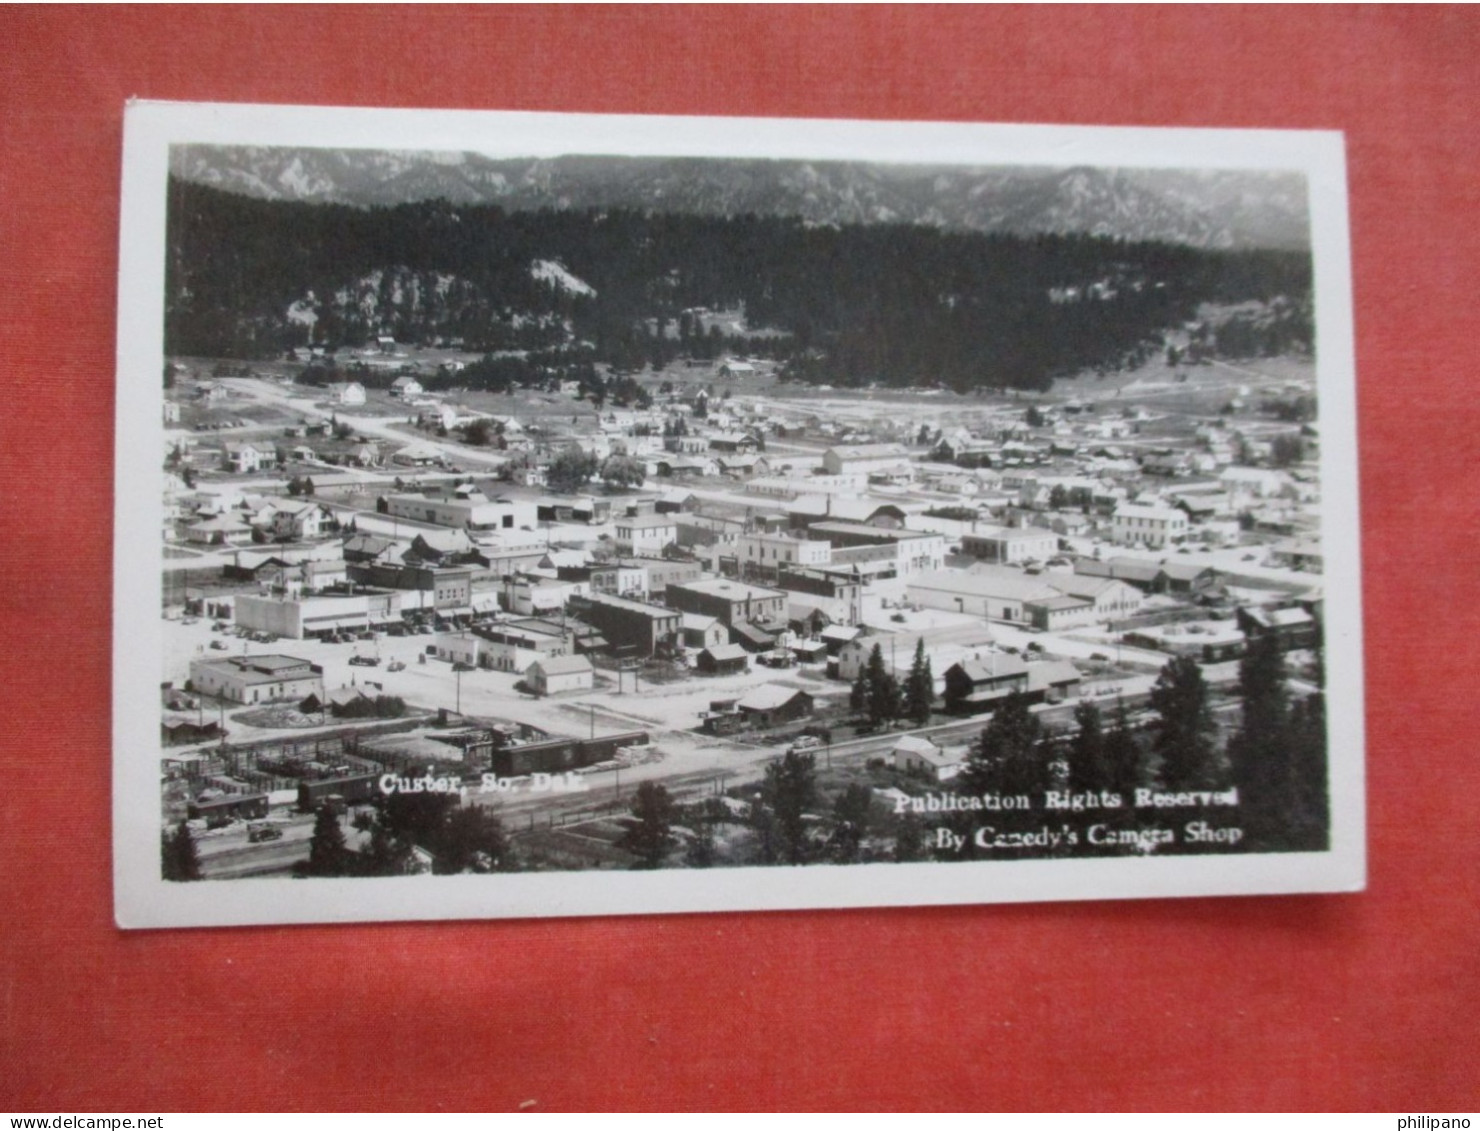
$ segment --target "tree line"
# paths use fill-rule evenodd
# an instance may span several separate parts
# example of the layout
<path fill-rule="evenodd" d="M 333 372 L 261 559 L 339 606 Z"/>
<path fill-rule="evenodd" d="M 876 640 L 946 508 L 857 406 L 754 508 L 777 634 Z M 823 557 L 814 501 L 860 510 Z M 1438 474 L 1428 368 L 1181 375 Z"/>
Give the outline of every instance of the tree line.
<path fill-rule="evenodd" d="M 1288 298 L 1298 306 L 1310 289 L 1309 255 L 1274 251 L 1218 251 L 1080 235 L 1008 236 L 906 224 L 810 225 L 796 218 L 744 214 L 727 217 L 615 209 L 513 211 L 432 201 L 381 208 L 258 200 L 172 179 L 168 199 L 166 342 L 169 355 L 269 357 L 297 344 L 358 346 L 384 332 L 414 344 L 456 340 L 472 351 L 552 352 L 589 347 L 593 360 L 628 369 L 681 357 L 713 358 L 729 347 L 776 357 L 787 379 L 828 383 L 1043 388 L 1058 374 L 1136 364 L 1161 347 L 1164 332 L 1193 318 L 1200 304 Z M 692 316 L 695 309 L 742 309 L 752 332 L 732 338 Z M 588 286 L 573 287 L 531 272 L 536 260 L 558 261 Z M 1050 295 L 1110 279 L 1093 301 L 1055 302 Z M 1296 318 L 1289 333 L 1309 332 Z"/>

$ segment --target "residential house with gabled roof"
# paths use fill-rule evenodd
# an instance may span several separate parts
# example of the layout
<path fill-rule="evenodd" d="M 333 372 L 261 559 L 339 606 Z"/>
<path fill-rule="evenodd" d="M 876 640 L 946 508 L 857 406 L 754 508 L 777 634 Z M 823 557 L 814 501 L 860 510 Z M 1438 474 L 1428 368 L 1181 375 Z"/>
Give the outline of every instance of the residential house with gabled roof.
<path fill-rule="evenodd" d="M 344 559 L 348 562 L 381 562 L 391 560 L 399 556 L 398 548 L 403 545 L 394 538 L 370 534 L 356 534 L 346 541 L 343 548 Z"/>
<path fill-rule="evenodd" d="M 322 537 L 337 525 L 332 511 L 325 505 L 315 502 L 290 502 L 278 507 L 272 517 L 272 529 L 275 537 L 296 541 L 312 540 Z"/>
<path fill-rule="evenodd" d="M 225 514 L 214 517 L 203 519 L 185 526 L 183 533 L 186 541 L 199 545 L 240 545 L 252 541 L 253 528 L 233 515 Z"/>
<path fill-rule="evenodd" d="M 593 689 L 594 683 L 594 670 L 590 660 L 584 655 L 564 655 L 536 659 L 525 671 L 524 684 L 537 695 L 550 695 L 565 692 Z"/>
<path fill-rule="evenodd" d="M 265 451 L 252 443 L 244 442 L 228 442 L 223 448 L 223 469 L 236 473 L 256 473 L 264 464 L 272 462 L 275 453 Z"/>
<path fill-rule="evenodd" d="M 894 766 L 902 772 L 926 777 L 937 782 L 948 781 L 958 775 L 964 764 L 963 750 L 959 749 L 947 751 L 925 737 L 913 735 L 905 735 L 897 739 L 891 751 Z"/>

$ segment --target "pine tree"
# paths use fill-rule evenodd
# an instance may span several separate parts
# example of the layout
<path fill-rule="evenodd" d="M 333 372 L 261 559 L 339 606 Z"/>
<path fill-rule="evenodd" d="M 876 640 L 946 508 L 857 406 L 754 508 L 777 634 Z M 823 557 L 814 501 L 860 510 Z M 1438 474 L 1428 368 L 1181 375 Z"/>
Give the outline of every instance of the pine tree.
<path fill-rule="evenodd" d="M 687 866 L 693 868 L 708 868 L 715 865 L 718 854 L 714 823 L 711 814 L 701 809 L 693 813 L 692 822 L 694 834 L 685 851 L 684 861 Z"/>
<path fill-rule="evenodd" d="M 1070 745 L 1068 753 L 1069 771 L 1069 788 L 1077 792 L 1093 792 L 1111 788 L 1112 772 L 1106 753 L 1106 741 L 1099 709 L 1092 701 L 1083 700 L 1076 706 L 1075 715 L 1078 730 Z"/>
<path fill-rule="evenodd" d="M 1133 790 L 1146 785 L 1149 777 L 1143 752 L 1130 724 L 1127 709 L 1122 701 L 1117 710 L 1115 724 L 1104 737 L 1104 754 L 1108 775 L 1108 789 L 1119 794 L 1129 803 L 1133 798 Z"/>
<path fill-rule="evenodd" d="M 672 830 L 675 808 L 671 795 L 663 785 L 652 782 L 644 782 L 639 785 L 631 806 L 631 815 L 635 819 L 618 842 L 620 847 L 639 858 L 634 868 L 646 870 L 659 868 L 677 842 Z"/>
<path fill-rule="evenodd" d="M 905 712 L 917 726 L 924 726 L 929 720 L 934 699 L 934 679 L 929 658 L 925 653 L 923 637 L 917 641 L 915 654 L 906 683 L 905 694 Z"/>
<path fill-rule="evenodd" d="M 880 645 L 876 643 L 870 655 L 865 671 L 867 687 L 867 708 L 871 725 L 878 726 L 892 721 L 899 717 L 901 703 L 900 689 L 897 680 L 886 666 Z"/>
<path fill-rule="evenodd" d="M 830 843 L 832 858 L 839 863 L 856 863 L 860 857 L 863 839 L 869 826 L 872 802 L 872 789 L 866 785 L 852 783 L 834 801 L 834 817 L 835 823 Z"/>
<path fill-rule="evenodd" d="M 337 817 L 329 806 L 323 806 L 317 812 L 314 829 L 310 842 L 309 858 L 294 872 L 304 876 L 324 877 L 343 876 L 349 874 L 354 854 L 347 847 L 345 837 Z"/>
<path fill-rule="evenodd" d="M 927 858 L 928 854 L 926 846 L 923 825 L 920 819 L 912 815 L 905 815 L 899 822 L 895 837 L 893 856 L 895 862 L 905 863 L 921 861 Z"/>
<path fill-rule="evenodd" d="M 161 832 L 162 870 L 163 877 L 166 881 L 179 882 L 196 881 L 202 878 L 200 861 L 192 833 L 186 821 L 181 820 L 172 834 Z"/>
<path fill-rule="evenodd" d="M 1047 778 L 1046 762 L 1039 748 L 1043 736 L 1039 720 L 1030 711 L 1027 696 L 1016 690 L 1004 699 L 983 731 L 979 743 L 957 779 L 962 793 L 1032 794 L 1044 788 Z"/>
<path fill-rule="evenodd" d="M 488 808 L 477 805 L 462 805 L 450 810 L 429 847 L 434 856 L 433 871 L 438 874 L 485 873 L 508 869 L 510 865 L 509 846 L 498 816 Z"/>
<path fill-rule="evenodd" d="M 815 758 L 810 754 L 791 751 L 768 765 L 762 787 L 762 809 L 768 812 L 774 825 L 767 831 L 772 838 L 774 857 L 792 865 L 806 863 L 812 854 L 804 816 L 817 802 Z"/>
<path fill-rule="evenodd" d="M 1251 849 L 1313 849 L 1325 847 L 1327 831 L 1326 744 L 1323 695 L 1319 691 L 1292 704 L 1289 697 L 1284 654 L 1273 637 L 1262 637 L 1251 644 L 1240 666 L 1240 689 L 1243 700 L 1243 723 L 1228 745 L 1233 777 L 1238 786 Z"/>
<path fill-rule="evenodd" d="M 1177 657 L 1164 667 L 1150 695 L 1151 706 L 1161 716 L 1154 747 L 1159 763 L 1158 771 L 1164 788 L 1173 791 L 1221 788 L 1226 774 L 1213 742 L 1216 730 L 1208 699 L 1208 690 L 1199 665 L 1192 657 Z"/>

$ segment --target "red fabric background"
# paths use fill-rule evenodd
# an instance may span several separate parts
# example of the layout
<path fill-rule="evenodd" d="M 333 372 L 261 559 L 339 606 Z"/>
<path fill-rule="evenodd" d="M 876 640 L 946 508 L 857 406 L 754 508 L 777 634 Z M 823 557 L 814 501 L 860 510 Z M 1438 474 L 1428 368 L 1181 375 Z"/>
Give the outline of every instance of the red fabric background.
<path fill-rule="evenodd" d="M 1 341 L 8 392 L 0 419 L 1 544 L 0 790 L 0 1107 L 27 1109 L 483 1108 L 826 1107 L 1474 1109 L 1480 1102 L 1475 727 L 1469 686 L 1479 672 L 1474 556 L 1480 487 L 1477 328 L 1477 15 L 1463 9 L 539 9 L 146 9 L 0 10 Z M 1364 895 L 630 919 L 121 933 L 111 920 L 109 750 L 112 391 L 121 116 L 126 97 L 621 112 L 1345 129 L 1349 143 L 1365 522 L 1371 883 Z"/>

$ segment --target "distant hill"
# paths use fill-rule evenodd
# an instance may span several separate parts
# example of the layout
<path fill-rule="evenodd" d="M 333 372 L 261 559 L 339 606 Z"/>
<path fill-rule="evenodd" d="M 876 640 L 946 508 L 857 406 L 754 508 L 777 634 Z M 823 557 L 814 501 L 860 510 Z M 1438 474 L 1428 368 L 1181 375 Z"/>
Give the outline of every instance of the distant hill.
<path fill-rule="evenodd" d="M 1043 388 L 1058 374 L 1140 365 L 1205 303 L 1284 302 L 1298 315 L 1309 293 L 1310 256 L 1297 250 L 1204 248 L 1183 241 L 1124 241 L 1081 232 L 1017 234 L 910 223 L 822 223 L 792 215 L 603 207 L 523 209 L 431 199 L 374 209 L 345 203 L 261 198 L 175 179 L 169 187 L 165 343 L 169 354 L 237 358 L 272 357 L 305 345 L 358 347 L 385 334 L 409 344 L 458 343 L 475 353 L 520 355 L 520 373 L 508 357 L 490 380 L 540 381 L 599 361 L 624 370 L 728 353 L 772 357 L 789 378 L 817 383 Z M 1050 220 L 1069 227 L 1106 212 L 1106 182 L 1147 221 L 1156 219 L 1152 203 L 1106 174 L 1066 173 Z M 288 162 L 277 175 L 305 188 L 323 184 L 304 164 Z M 998 190 L 991 206 L 1007 216 L 1030 206 Z M 1278 341 L 1307 342 L 1309 329 L 1302 317 Z M 1245 347 L 1279 344 L 1251 324 Z M 720 310 L 744 312 L 728 329 L 707 318 Z M 385 170 L 419 176 L 426 165 Z"/>
<path fill-rule="evenodd" d="M 1201 248 L 1302 250 L 1308 247 L 1308 211 L 1303 177 L 1295 173 L 1253 171 L 893 166 L 872 163 L 567 156 L 550 159 L 490 159 L 475 154 L 190 145 L 173 149 L 171 171 L 183 180 L 265 200 L 381 206 L 440 199 L 459 205 L 495 204 L 510 210 L 612 208 L 718 216 L 755 215 L 794 217 L 818 225 L 898 222 L 975 232 L 1013 234 L 1092 234 L 1134 241 L 1156 240 Z"/>

